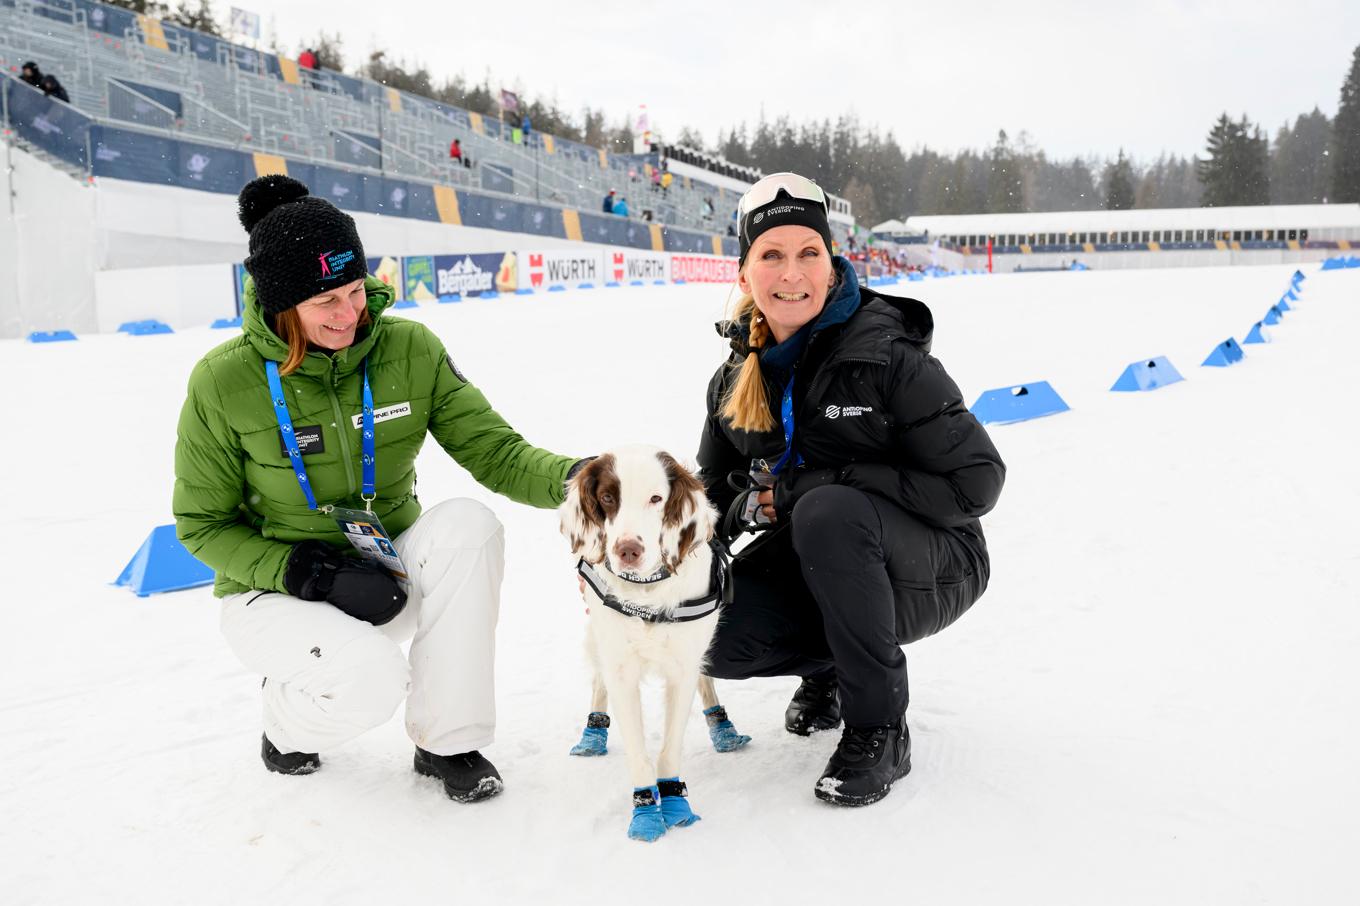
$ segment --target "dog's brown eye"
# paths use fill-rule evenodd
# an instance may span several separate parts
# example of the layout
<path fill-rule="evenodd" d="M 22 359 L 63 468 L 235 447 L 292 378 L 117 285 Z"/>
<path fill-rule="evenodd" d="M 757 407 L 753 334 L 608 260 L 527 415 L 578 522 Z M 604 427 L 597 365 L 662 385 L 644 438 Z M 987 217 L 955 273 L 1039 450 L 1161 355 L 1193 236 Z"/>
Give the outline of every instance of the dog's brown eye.
<path fill-rule="evenodd" d="M 663 498 L 659 495 L 653 495 L 651 498 L 650 503 L 654 505 L 662 502 Z"/>
<path fill-rule="evenodd" d="M 614 503 L 614 498 L 612 494 L 606 492 L 601 494 L 599 499 L 603 503 L 608 505 Z"/>

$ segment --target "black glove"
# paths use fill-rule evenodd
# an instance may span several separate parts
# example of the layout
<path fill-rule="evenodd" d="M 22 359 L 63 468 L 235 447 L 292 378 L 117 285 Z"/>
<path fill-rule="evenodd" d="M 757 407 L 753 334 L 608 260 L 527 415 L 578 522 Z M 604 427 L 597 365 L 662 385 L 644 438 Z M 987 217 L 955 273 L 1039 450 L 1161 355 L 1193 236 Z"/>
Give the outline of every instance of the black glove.
<path fill-rule="evenodd" d="M 297 545 L 292 549 L 284 576 L 284 585 L 289 594 L 307 601 L 326 601 L 348 615 L 375 625 L 383 625 L 397 616 L 404 607 L 407 596 L 393 575 L 379 563 L 365 559 L 346 557 L 326 543 L 318 541 L 307 541 Z"/>
<path fill-rule="evenodd" d="M 839 472 L 834 469 L 812 469 L 799 467 L 782 472 L 775 483 L 773 499 L 775 511 L 779 520 L 787 522 L 796 503 L 804 495 L 815 488 L 838 483 Z"/>

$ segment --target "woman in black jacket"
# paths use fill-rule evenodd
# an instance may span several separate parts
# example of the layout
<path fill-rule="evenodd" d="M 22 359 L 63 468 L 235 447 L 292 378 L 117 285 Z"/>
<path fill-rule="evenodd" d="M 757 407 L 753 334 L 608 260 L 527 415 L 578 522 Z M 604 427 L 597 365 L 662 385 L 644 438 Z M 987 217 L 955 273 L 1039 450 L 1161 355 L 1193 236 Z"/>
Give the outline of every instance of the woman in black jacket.
<path fill-rule="evenodd" d="M 724 679 L 793 674 L 804 678 L 786 713 L 786 729 L 801 735 L 846 724 L 840 743 L 814 789 L 818 799 L 859 806 L 880 800 L 910 768 L 906 661 L 901 646 L 933 634 L 958 619 L 985 590 L 990 563 L 978 518 L 995 506 L 1004 478 L 1004 465 L 984 429 L 964 406 L 957 387 L 929 352 L 933 324 L 929 309 L 917 300 L 886 297 L 860 286 L 847 260 L 833 256 L 824 194 L 815 184 L 794 173 L 768 175 L 747 192 L 740 205 L 740 301 L 731 320 L 718 325 L 734 352 L 711 379 L 698 464 L 711 500 L 727 514 L 729 530 L 765 531 L 734 562 L 734 602 L 725 608 L 710 655 L 709 675 Z"/>

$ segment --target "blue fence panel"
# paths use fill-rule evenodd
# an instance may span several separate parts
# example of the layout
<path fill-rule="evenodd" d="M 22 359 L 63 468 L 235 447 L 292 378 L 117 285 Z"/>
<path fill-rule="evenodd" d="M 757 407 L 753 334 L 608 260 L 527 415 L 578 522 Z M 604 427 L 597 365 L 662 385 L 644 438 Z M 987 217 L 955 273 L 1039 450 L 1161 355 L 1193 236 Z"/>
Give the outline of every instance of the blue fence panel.
<path fill-rule="evenodd" d="M 356 173 L 319 165 L 315 165 L 313 182 L 309 184 L 312 194 L 327 199 L 340 208 L 348 210 L 364 210 L 364 177 Z"/>
<path fill-rule="evenodd" d="M 111 80 L 145 97 L 171 111 L 176 118 L 183 118 L 183 104 L 181 95 L 177 92 L 124 79 L 119 78 Z M 162 121 L 160 116 L 151 116 L 153 108 L 140 100 L 134 100 L 131 121 L 148 122 L 158 126 Z M 138 118 L 137 113 L 149 114 L 144 118 Z"/>
<path fill-rule="evenodd" d="M 374 169 L 382 169 L 382 140 L 378 137 L 355 132 L 337 131 L 333 136 L 334 158 L 340 162 L 354 164 Z"/>
<path fill-rule="evenodd" d="M 47 97 L 41 92 L 15 79 L 5 79 L 4 89 L 8 96 L 8 107 L 11 127 L 25 140 L 70 163 L 83 167 L 87 165 L 87 143 L 90 126 L 90 119 L 69 105 Z"/>
<path fill-rule="evenodd" d="M 514 193 L 513 171 L 510 167 L 499 164 L 483 163 L 481 167 L 481 184 L 484 189 L 495 192 Z"/>
<path fill-rule="evenodd" d="M 403 213 L 406 217 L 436 222 L 440 220 L 432 186 L 420 183 L 412 183 L 407 185 L 409 193 L 405 203 L 407 207 Z"/>
<path fill-rule="evenodd" d="M 407 216 L 411 191 L 410 184 L 403 180 L 384 178 L 381 181 L 382 188 L 377 213 L 389 216 Z"/>
<path fill-rule="evenodd" d="M 671 228 L 666 228 L 663 233 L 664 247 L 666 251 L 691 253 L 712 254 L 713 250 L 712 240 L 709 235 Z"/>
<path fill-rule="evenodd" d="M 85 20 L 91 29 L 123 39 L 136 27 L 137 22 L 136 15 L 128 10 L 108 6 L 88 0 L 76 0 L 75 6 L 85 12 Z"/>
<path fill-rule="evenodd" d="M 90 139 L 93 150 L 92 172 L 95 176 L 115 178 L 167 185 L 179 185 L 179 161 L 177 145 L 173 140 L 104 126 L 91 126 Z"/>
<path fill-rule="evenodd" d="M 204 191 L 236 194 L 254 173 L 252 163 L 243 152 L 212 146 L 178 142 L 178 167 L 179 183 L 182 187 Z"/>
<path fill-rule="evenodd" d="M 522 231 L 528 234 L 566 238 L 565 230 L 561 213 L 558 209 L 545 207 L 537 204 L 522 203 L 523 213 L 521 223 Z"/>

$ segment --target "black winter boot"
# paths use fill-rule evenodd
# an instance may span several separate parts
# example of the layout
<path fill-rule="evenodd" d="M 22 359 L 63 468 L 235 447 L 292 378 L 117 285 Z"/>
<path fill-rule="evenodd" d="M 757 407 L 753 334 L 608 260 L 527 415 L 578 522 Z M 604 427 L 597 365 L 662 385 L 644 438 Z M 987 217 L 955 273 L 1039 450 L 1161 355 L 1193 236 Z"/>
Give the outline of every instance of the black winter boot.
<path fill-rule="evenodd" d="M 892 784 L 910 771 L 910 735 L 904 718 L 894 725 L 863 728 L 846 727 L 839 743 L 815 788 L 815 795 L 819 799 L 841 805 L 860 806 L 874 803 L 890 793 Z"/>
<path fill-rule="evenodd" d="M 829 677 L 808 677 L 803 679 L 786 709 L 785 725 L 787 732 L 806 737 L 814 732 L 833 729 L 840 725 L 841 716 L 836 678 L 832 673 Z"/>
<path fill-rule="evenodd" d="M 456 801 L 468 803 L 491 798 L 503 790 L 504 786 L 502 779 L 494 766 L 476 750 L 442 757 L 417 747 L 414 759 L 414 769 L 418 774 L 442 779 L 447 796 Z"/>
<path fill-rule="evenodd" d="M 265 767 L 272 772 L 288 775 L 303 775 L 313 773 L 321 768 L 321 760 L 316 753 L 281 753 L 270 741 L 267 736 L 262 734 L 262 747 L 261 754 Z"/>

